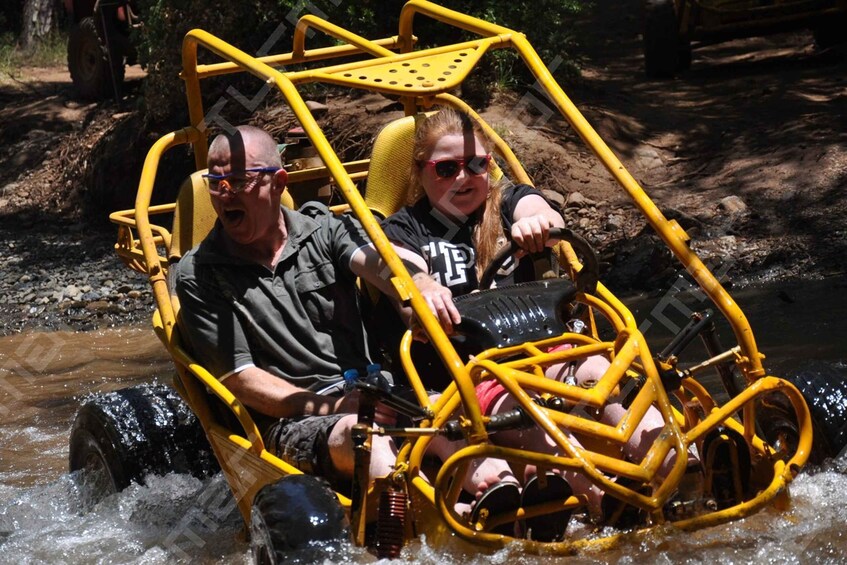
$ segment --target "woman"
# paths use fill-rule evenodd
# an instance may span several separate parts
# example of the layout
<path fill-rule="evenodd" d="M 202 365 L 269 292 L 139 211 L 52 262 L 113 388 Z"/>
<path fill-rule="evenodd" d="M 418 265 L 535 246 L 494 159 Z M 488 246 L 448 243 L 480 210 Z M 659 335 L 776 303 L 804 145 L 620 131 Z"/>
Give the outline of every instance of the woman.
<path fill-rule="evenodd" d="M 506 262 L 497 272 L 494 283 L 501 286 L 534 279 L 534 266 L 527 254 L 539 252 L 552 243 L 548 241 L 550 229 L 564 226 L 564 221 L 537 189 L 527 185 L 514 185 L 504 181 L 491 183 L 490 173 L 491 159 L 490 143 L 479 125 L 466 114 L 450 109 L 444 109 L 426 119 L 416 131 L 410 185 L 418 200 L 383 221 L 383 230 L 393 244 L 413 252 L 411 260 L 422 271 L 429 274 L 450 291 L 427 299 L 448 335 L 461 318 L 450 298 L 477 290 L 479 278 L 498 250 L 507 242 L 507 233 L 525 253 L 519 259 Z M 659 412 L 653 408 L 622 452 L 636 461 L 641 460 L 664 423 Z M 490 414 L 508 410 L 514 402 L 496 381 L 484 381 L 477 390 L 483 413 Z M 545 444 L 554 449 L 549 439 L 537 428 L 528 432 L 499 433 L 500 439 L 511 445 L 543 450 Z M 579 363 L 573 375 L 578 382 L 601 378 L 610 363 L 604 357 L 594 356 Z M 566 473 L 566 477 L 576 491 L 588 494 L 590 511 L 599 518 L 601 493 L 582 475 Z M 604 422 L 616 424 L 624 412 L 620 404 L 611 404 L 600 417 Z M 547 377 L 561 379 L 571 374 L 560 365 L 547 369 Z M 411 326 L 412 315 L 409 307 L 399 307 L 406 326 Z M 664 472 L 669 471 L 673 461 L 673 455 L 666 461 Z M 439 365 L 436 358 L 433 369 Z"/>
<path fill-rule="evenodd" d="M 383 222 L 383 229 L 392 242 L 414 252 L 419 260 L 414 262 L 420 269 L 430 274 L 457 296 L 477 290 L 479 277 L 500 247 L 506 243 L 508 234 L 526 252 L 532 253 L 544 250 L 551 227 L 564 227 L 564 219 L 548 203 L 538 190 L 528 185 L 512 185 L 506 181 L 490 183 L 489 171 L 492 159 L 488 141 L 478 124 L 466 114 L 447 108 L 427 118 L 416 131 L 410 185 L 413 194 L 420 197 L 415 204 L 402 209 Z M 525 256 L 518 261 L 507 260 L 494 279 L 499 286 L 534 279 L 533 262 Z M 449 333 L 460 316 L 446 294 L 445 299 L 429 304 Z"/>

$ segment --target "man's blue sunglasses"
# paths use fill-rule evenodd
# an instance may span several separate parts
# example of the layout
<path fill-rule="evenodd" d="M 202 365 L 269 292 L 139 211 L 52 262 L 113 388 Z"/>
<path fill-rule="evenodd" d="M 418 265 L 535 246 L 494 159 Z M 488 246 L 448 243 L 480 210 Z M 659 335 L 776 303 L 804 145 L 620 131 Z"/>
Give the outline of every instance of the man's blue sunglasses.
<path fill-rule="evenodd" d="M 259 167 L 255 168 L 250 168 L 239 171 L 235 171 L 225 174 L 220 175 L 209 173 L 201 175 L 209 181 L 209 191 L 216 194 L 226 191 L 232 194 L 236 194 L 248 189 L 258 179 L 259 174 L 252 178 L 243 178 L 245 173 L 255 172 L 256 173 L 268 173 L 273 174 L 280 170 L 280 167 Z"/>

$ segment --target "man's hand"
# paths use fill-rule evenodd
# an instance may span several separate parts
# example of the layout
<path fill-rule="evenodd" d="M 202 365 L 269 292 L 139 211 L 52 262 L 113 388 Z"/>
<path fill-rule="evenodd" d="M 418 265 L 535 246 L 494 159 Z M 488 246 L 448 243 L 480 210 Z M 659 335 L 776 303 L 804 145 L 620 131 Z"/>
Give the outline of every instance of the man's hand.
<path fill-rule="evenodd" d="M 535 253 L 543 251 L 546 245 L 549 235 L 550 229 L 554 227 L 547 215 L 539 214 L 521 218 L 514 223 L 511 228 L 511 238 L 525 251 L 531 253 Z"/>
<path fill-rule="evenodd" d="M 354 414 L 358 412 L 358 407 L 360 394 L 358 390 L 352 390 L 354 391 L 348 392 L 336 400 L 333 410 L 333 413 L 337 414 L 346 413 L 350 413 Z"/>
<path fill-rule="evenodd" d="M 437 282 L 428 274 L 421 272 L 415 274 L 412 278 L 430 309 L 436 317 L 447 335 L 453 334 L 453 325 L 461 323 L 461 317 L 452 299 L 452 293 L 449 288 L 443 286 Z M 424 341 L 425 335 L 416 320 L 413 316 L 411 328 L 416 339 Z"/>

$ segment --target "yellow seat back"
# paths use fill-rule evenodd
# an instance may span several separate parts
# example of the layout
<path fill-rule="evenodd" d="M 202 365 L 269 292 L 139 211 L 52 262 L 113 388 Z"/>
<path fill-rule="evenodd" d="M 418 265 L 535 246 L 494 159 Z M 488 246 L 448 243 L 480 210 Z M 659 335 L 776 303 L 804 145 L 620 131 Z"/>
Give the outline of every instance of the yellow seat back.
<path fill-rule="evenodd" d="M 212 229 L 217 217 L 212 205 L 208 189 L 208 181 L 201 176 L 208 170 L 203 170 L 192 173 L 182 184 L 178 193 L 174 213 L 171 244 L 168 253 L 168 259 L 172 262 L 177 260 L 185 253 L 200 243 Z"/>
<path fill-rule="evenodd" d="M 409 194 L 409 182 L 413 158 L 412 153 L 416 129 L 423 120 L 435 112 L 429 112 L 400 118 L 389 123 L 378 134 L 373 145 L 364 199 L 369 208 L 375 213 L 384 218 L 389 216 L 408 204 L 413 204 L 408 199 L 418 196 Z M 491 174 L 492 183 L 498 181 L 503 175 L 502 171 L 496 163 L 492 161 Z"/>
<path fill-rule="evenodd" d="M 412 163 L 412 151 L 417 124 L 426 117 L 426 114 L 417 114 L 392 121 L 381 130 L 374 141 L 369 168 L 365 193 L 365 201 L 371 210 L 384 218 L 389 216 L 407 204 L 407 198 L 409 179 Z"/>

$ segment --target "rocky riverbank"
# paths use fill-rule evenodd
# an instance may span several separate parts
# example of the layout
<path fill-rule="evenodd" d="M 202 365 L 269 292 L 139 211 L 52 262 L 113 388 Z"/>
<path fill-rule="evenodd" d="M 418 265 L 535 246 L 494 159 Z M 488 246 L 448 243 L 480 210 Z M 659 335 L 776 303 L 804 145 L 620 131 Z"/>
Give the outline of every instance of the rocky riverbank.
<path fill-rule="evenodd" d="M 116 228 L 104 226 L 93 229 L 82 224 L 31 220 L 31 222 L 0 224 L 0 336 L 30 330 L 87 330 L 124 325 L 149 323 L 154 301 L 147 278 L 123 265 L 114 250 Z M 563 209 L 568 225 L 583 235 L 599 253 L 604 282 L 617 293 L 631 291 L 666 290 L 677 277 L 680 267 L 630 207 L 622 207 L 574 193 L 566 200 L 552 191 L 544 191 Z M 743 235 L 745 224 L 750 221 L 750 214 L 740 198 L 730 197 L 711 210 L 704 210 L 698 218 L 670 209 L 665 214 L 675 219 L 696 239 L 693 245 L 703 260 L 726 280 L 729 273 L 732 283 L 746 283 L 764 278 L 782 279 L 825 274 L 815 264 L 780 260 L 778 247 Z"/>
<path fill-rule="evenodd" d="M 49 330 L 84 330 L 146 322 L 153 310 L 152 294 L 146 278 L 124 266 L 114 252 L 114 233 L 107 230 L 86 231 L 80 226 L 4 226 L 0 227 L 0 262 L 3 266 L 0 276 L 0 334 L 5 335 L 30 329 Z"/>

